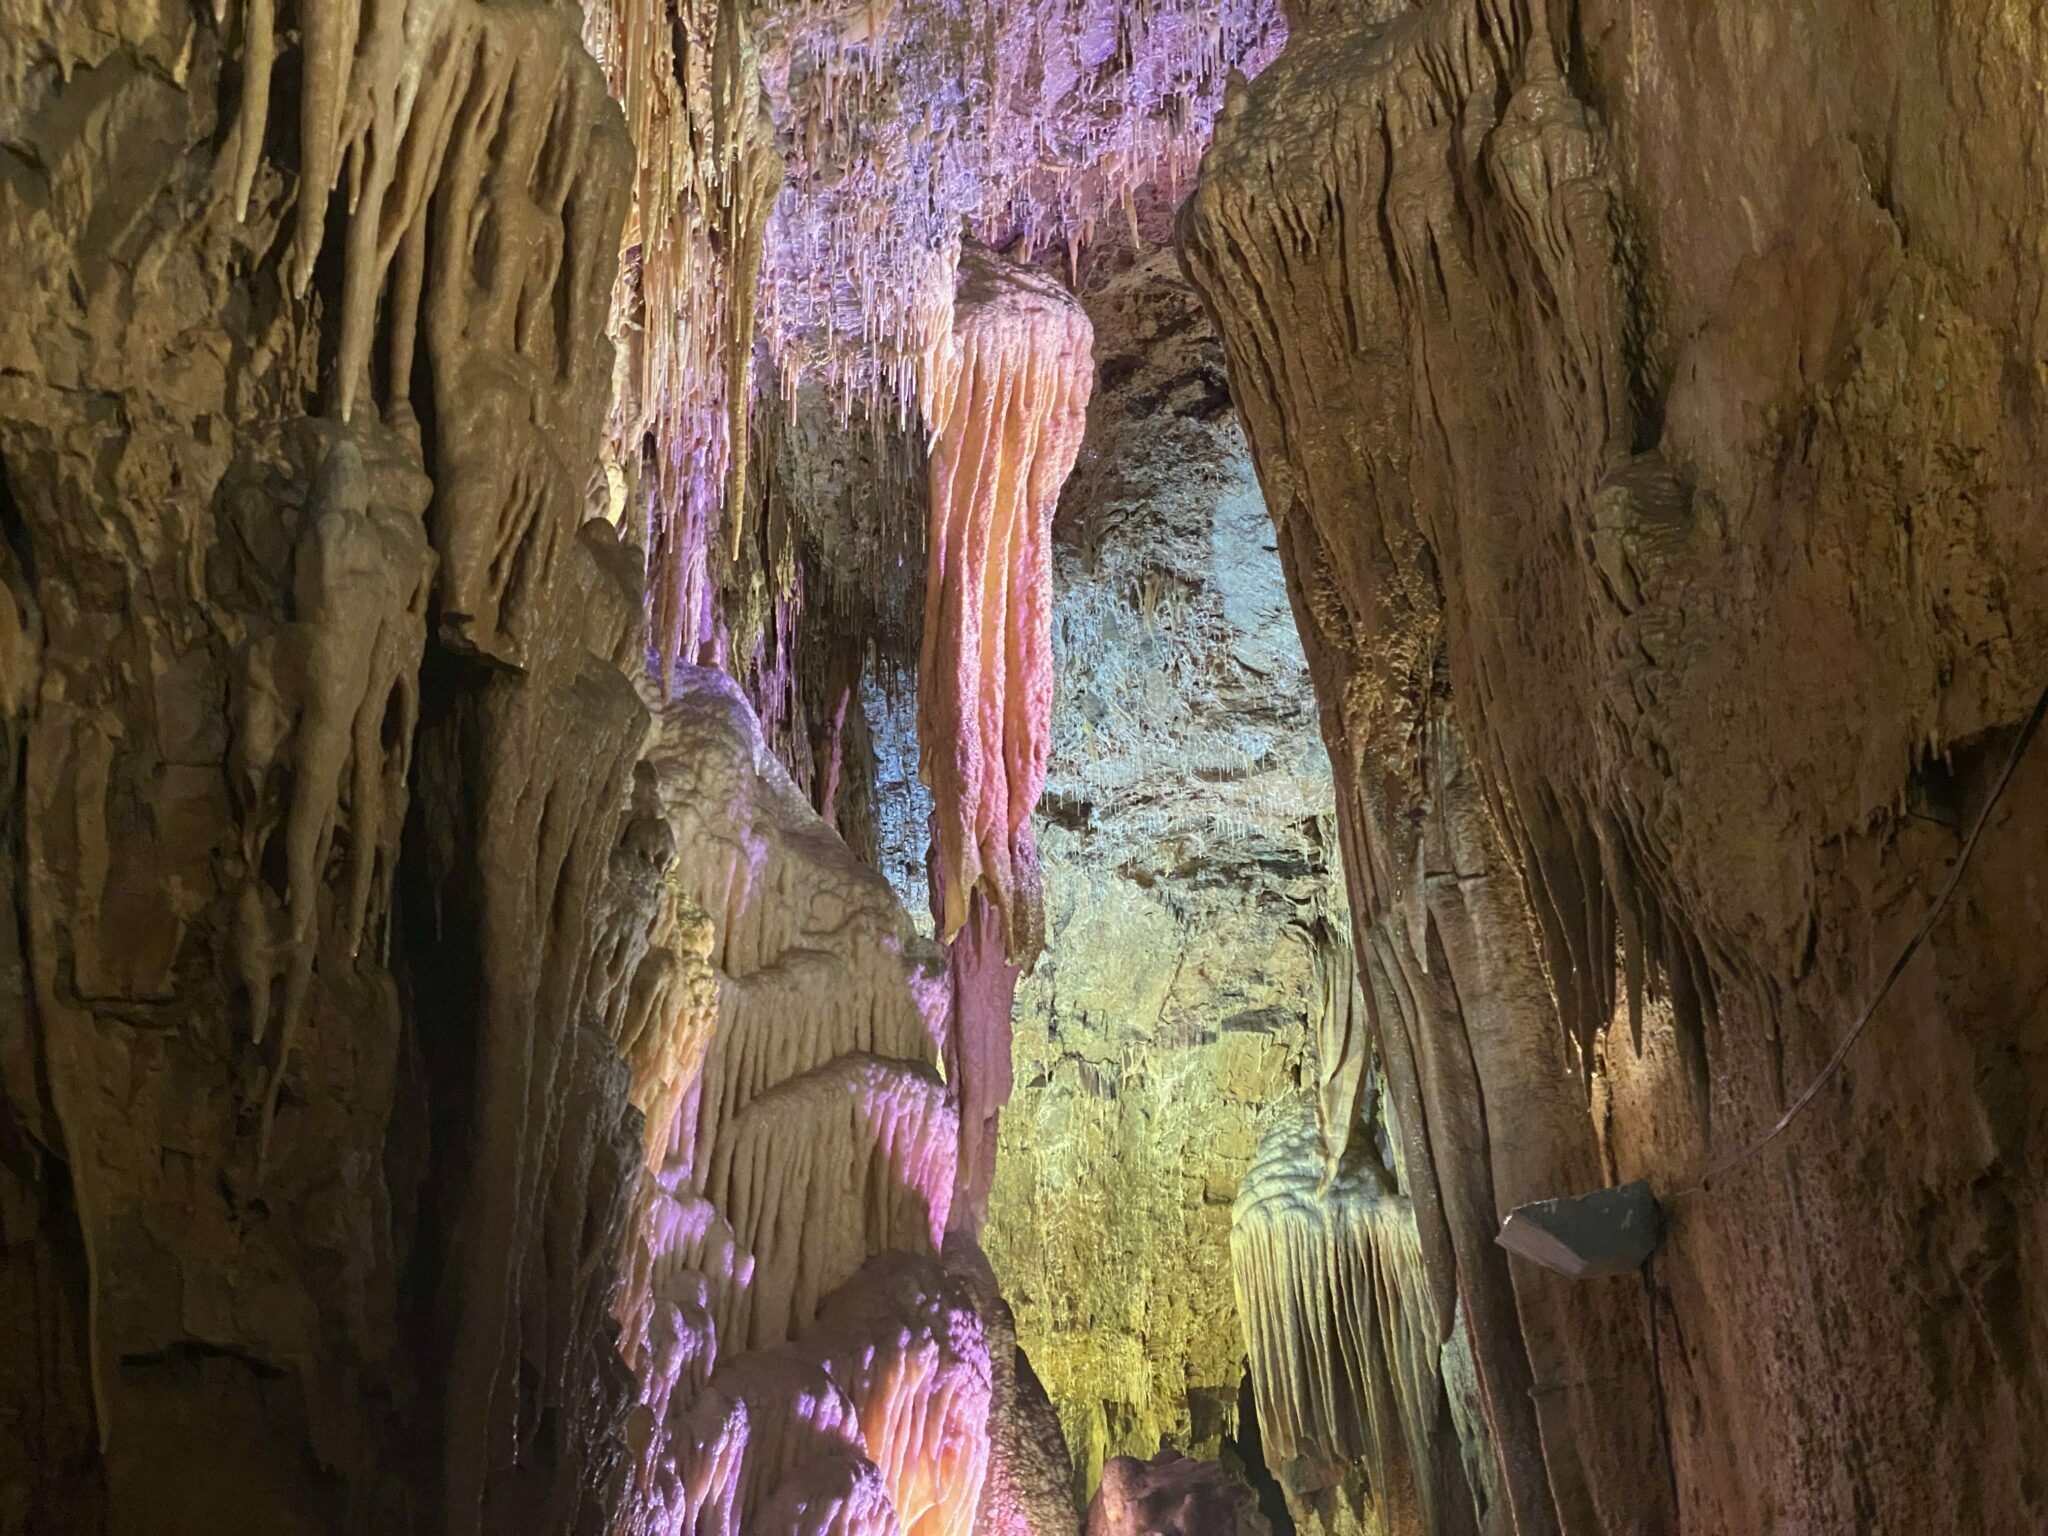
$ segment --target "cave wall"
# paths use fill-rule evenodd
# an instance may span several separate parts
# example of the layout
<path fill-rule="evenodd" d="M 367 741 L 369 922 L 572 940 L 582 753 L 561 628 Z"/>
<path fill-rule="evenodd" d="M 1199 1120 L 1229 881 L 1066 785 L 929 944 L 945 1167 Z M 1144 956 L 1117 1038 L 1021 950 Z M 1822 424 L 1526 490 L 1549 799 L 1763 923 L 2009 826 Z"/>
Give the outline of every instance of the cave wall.
<path fill-rule="evenodd" d="M 1164 1445 L 1214 1459 L 1234 1426 L 1244 1354 L 1229 1271 L 1230 1206 L 1253 1153 L 1259 1108 L 1316 1076 L 1315 1034 L 1332 984 L 1348 995 L 1342 917 L 1329 773 L 1271 531 L 1224 383 L 1220 343 L 1166 249 L 1163 213 L 1147 205 L 1144 244 L 1100 255 L 1078 293 L 1094 325 L 1100 377 L 1078 460 L 1053 527 L 1053 738 L 1039 838 L 1048 916 L 1047 951 L 1017 990 L 1014 1093 L 1002 1126 L 987 1244 L 1028 1354 L 1062 1414 L 1083 1505 L 1115 1456 L 1148 1460 Z"/>
<path fill-rule="evenodd" d="M 1180 230 L 1183 255 L 1223 334 L 1335 760 L 1355 928 L 1414 1193 L 1434 1329 L 1468 1324 L 1510 1528 L 1518 1530 L 2035 1529 L 2045 1496 L 2024 1447 L 2042 1438 L 2040 1063 L 2043 766 L 2023 761 L 1952 901 L 1842 1067 L 1780 1139 L 1700 1190 L 1701 1174 L 1760 1136 L 1822 1069 L 1926 915 L 2048 673 L 2038 500 L 2043 340 L 2038 25 L 2001 4 L 1738 6 L 1359 1 L 1297 7 L 1281 60 L 1231 97 Z M 1668 1239 L 1654 1266 L 1656 1368 L 1641 1281 L 1563 1282 L 1507 1263 L 1490 1236 L 1510 1205 L 1639 1176 L 1667 1197 Z"/>
<path fill-rule="evenodd" d="M 1017 1364 L 1005 1314 L 971 1243 L 943 1254 L 959 1147 L 960 1091 L 937 1074 L 952 1018 L 943 970 L 886 887 L 805 804 L 733 681 L 686 665 L 651 674 L 641 551 L 623 539 L 600 448 L 616 383 L 607 325 L 634 152 L 571 6 L 443 0 L 277 11 L 248 6 L 0 6 L 0 253 L 24 293 L 0 334 L 0 1230 L 0 1529 L 67 1531 L 716 1531 L 728 1536 L 1034 1536 L 1068 1478 L 1056 1422 Z"/>
<path fill-rule="evenodd" d="M 0 256 L 11 274 L 0 417 L 8 574 L 4 1061 L 7 1320 L 0 1525 L 55 1530 L 600 1529 L 625 1378 L 601 1322 L 635 1132 L 587 966 L 587 895 L 610 850 L 646 717 L 626 674 L 641 634 L 638 573 L 603 529 L 581 532 L 585 472 L 610 385 L 604 315 L 628 152 L 620 121 L 565 12 L 458 4 L 318 11 L 282 40 L 267 4 L 216 20 L 184 5 L 9 6 L 0 12 L 0 90 L 10 151 L 0 172 Z M 328 200 L 348 165 L 352 219 Z"/>

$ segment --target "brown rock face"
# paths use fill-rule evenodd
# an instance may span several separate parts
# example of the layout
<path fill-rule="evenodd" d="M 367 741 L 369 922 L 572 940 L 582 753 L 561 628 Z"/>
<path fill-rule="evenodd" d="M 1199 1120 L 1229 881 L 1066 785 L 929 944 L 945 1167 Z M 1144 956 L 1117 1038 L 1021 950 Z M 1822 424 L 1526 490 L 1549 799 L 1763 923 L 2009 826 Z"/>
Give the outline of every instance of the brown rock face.
<path fill-rule="evenodd" d="M 610 378 L 603 320 L 628 155 L 618 115 L 561 8 L 446 4 L 308 6 L 287 35 L 264 3 L 237 6 L 228 28 L 183 5 L 0 6 L 0 259 L 10 276 L 0 360 L 0 749 L 5 935 L 0 941 L 0 1528 L 47 1530 L 578 1530 L 601 1524 L 623 1398 L 605 1313 L 628 1171 L 638 1159 L 592 926 L 647 720 L 624 669 L 640 649 L 639 581 L 606 530 L 578 530 Z M 273 77 L 300 111 L 268 111 Z"/>
<path fill-rule="evenodd" d="M 2004 5 L 1862 10 L 1809 1 L 1741 18 L 1710 4 L 1557 7 L 1437 0 L 1303 8 L 1281 61 L 1231 100 L 1180 233 L 1187 265 L 1217 317 L 1288 573 L 1337 773 L 1361 966 L 1399 1122 L 1437 1338 L 1468 1328 L 1503 1507 L 1479 1509 L 1482 1528 L 1530 1531 L 2039 1529 L 2048 1503 L 2027 1448 L 2044 1439 L 2040 1126 L 2048 1088 L 2029 1043 L 2041 1030 L 2047 753 L 2022 764 L 1957 895 L 1841 1069 L 1781 1138 L 1700 1192 L 1700 1174 L 1762 1133 L 1822 1069 L 1927 911 L 2048 671 L 2048 542 L 2039 519 L 2044 177 L 2031 148 L 2040 39 Z M 1657 1374 L 1636 1282 L 1568 1283 L 1509 1264 L 1490 1238 L 1507 1207 L 1639 1176 L 1668 1198 L 1669 1241 L 1655 1262 Z"/>

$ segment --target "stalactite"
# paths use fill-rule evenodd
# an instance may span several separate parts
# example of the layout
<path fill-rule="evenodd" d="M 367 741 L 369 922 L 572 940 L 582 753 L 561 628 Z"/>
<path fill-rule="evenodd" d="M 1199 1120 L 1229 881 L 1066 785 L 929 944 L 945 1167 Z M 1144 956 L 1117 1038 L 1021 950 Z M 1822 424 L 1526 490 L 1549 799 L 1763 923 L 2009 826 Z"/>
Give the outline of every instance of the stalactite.
<path fill-rule="evenodd" d="M 619 282 L 613 293 L 611 332 L 632 365 L 616 390 L 606 452 L 622 494 L 648 500 L 647 548 L 656 617 L 655 646 L 663 669 L 694 660 L 712 639 L 710 542 L 722 514 L 726 561 L 738 560 L 744 518 L 757 295 L 767 220 L 784 176 L 760 76 L 760 50 L 746 6 L 714 0 L 603 0 L 586 10 L 585 34 L 628 118 L 640 159 Z M 653 479 L 641 485 L 640 465 L 652 458 Z"/>
<path fill-rule="evenodd" d="M 1032 251 L 1081 247 L 1142 188 L 1158 186 L 1173 200 L 1197 160 L 1233 69 L 1255 73 L 1276 51 L 1285 33 L 1275 4 L 1149 5 L 1145 26 L 1124 31 L 1108 24 L 1114 13 L 1084 1 L 1009 9 L 973 0 L 902 0 L 889 6 L 817 5 L 770 26 L 779 114 L 792 151 L 791 196 L 771 227 L 766 283 L 770 348 L 786 374 L 821 377 L 841 400 L 917 408 L 921 359 L 945 335 L 961 229 L 992 245 L 1021 238 Z"/>
<path fill-rule="evenodd" d="M 1093 378 L 1091 327 L 1079 305 L 1050 279 L 975 248 L 963 256 L 951 332 L 929 358 L 925 388 L 932 437 L 927 572 L 918 700 L 920 773 L 933 795 L 931 890 L 939 936 L 947 942 L 955 1010 L 946 1063 L 961 1093 L 962 1142 L 956 1219 L 971 1232 L 984 1220 L 993 1171 L 997 1117 L 1010 1092 L 1010 1020 L 1017 977 L 1043 946 L 1044 914 L 1032 817 L 1045 780 L 1052 694 L 1050 539 L 1053 508 L 1076 456 Z"/>
<path fill-rule="evenodd" d="M 627 117 L 640 162 L 611 318 L 622 361 L 599 500 L 615 520 L 644 520 L 655 609 L 655 647 L 664 664 L 708 660 L 720 637 L 718 556 L 743 565 L 752 362 L 757 328 L 787 396 L 815 380 L 838 415 L 915 416 L 923 360 L 947 336 L 962 227 L 1005 242 L 1020 230 L 1036 248 L 1085 243 L 1096 223 L 1154 183 L 1176 188 L 1194 164 L 1232 69 L 1256 69 L 1277 50 L 1283 31 L 1271 0 L 1229 4 L 1216 15 L 1190 4 L 1159 6 L 1120 57 L 1088 5 L 1007 9 L 976 0 L 798 6 L 759 14 L 719 0 L 603 0 L 586 8 L 585 35 Z M 789 152 L 788 194 L 776 202 L 784 178 L 776 143 Z"/>
<path fill-rule="evenodd" d="M 277 1098 L 308 1001 L 320 950 L 322 897 L 338 836 L 346 856 L 336 960 L 353 966 L 367 940 L 388 896 L 406 811 L 420 660 L 425 641 L 427 593 L 435 563 L 421 522 L 426 482 L 407 468 L 387 466 L 374 482 L 354 441 L 338 436 L 309 450 L 319 454 L 294 556 L 294 621 L 250 643 L 240 690 L 235 770 L 246 801 L 242 852 L 246 872 L 237 903 L 237 954 L 255 1042 L 262 1044 L 272 1019 L 275 978 L 284 975 L 278 1037 L 261 1112 L 258 1164 L 267 1153 Z M 272 838 L 282 838 L 284 889 L 271 892 L 262 875 Z"/>
<path fill-rule="evenodd" d="M 1011 1029 L 1020 970 L 1005 954 L 1005 936 L 997 907 L 978 890 L 970 904 L 968 921 L 947 948 L 952 1026 L 945 1039 L 944 1058 L 948 1081 L 956 1086 L 959 1109 L 960 1145 L 956 1184 L 951 1204 L 954 1226 L 961 1231 L 977 1235 L 986 1220 L 995 1172 L 1000 1114 L 1014 1089 Z M 943 875 L 935 876 L 934 892 L 943 892 Z M 934 904 L 943 910 L 943 898 Z"/>
<path fill-rule="evenodd" d="M 926 390 L 932 444 L 925 629 L 919 668 L 919 738 L 922 774 L 934 796 L 937 858 L 943 896 L 939 935 L 950 942 L 967 921 L 971 897 L 981 891 L 996 909 L 1010 961 L 1028 965 L 1043 943 L 1043 911 L 1031 818 L 1045 779 L 1052 695 L 1050 545 L 1052 512 L 1078 451 L 1093 377 L 1090 322 L 1073 298 L 1044 276 L 973 248 L 963 258 L 951 332 L 929 359 Z"/>
<path fill-rule="evenodd" d="M 295 293 L 307 292 L 326 236 L 330 195 L 346 180 L 340 322 L 331 392 L 344 422 L 372 385 L 372 353 L 381 317 L 391 341 L 384 405 L 394 420 L 409 418 L 414 338 L 423 313 L 436 392 L 438 491 L 432 526 L 441 561 L 444 625 L 459 642 L 508 662 L 520 660 L 526 608 L 547 586 L 582 494 L 582 473 L 560 458 L 560 441 L 581 441 L 611 368 L 602 330 L 610 265 L 593 257 L 613 246 L 620 212 L 614 180 L 586 174 L 599 143 L 616 137 L 616 124 L 595 110 L 588 70 L 563 57 L 557 20 L 532 10 L 483 12 L 472 0 L 412 0 L 376 7 L 343 0 L 309 7 L 301 28 L 300 179 L 288 277 Z M 273 44 L 269 0 L 256 0 L 245 17 L 244 93 L 234 176 L 235 203 L 246 212 L 267 114 Z M 554 431 L 519 430 L 534 421 Z"/>

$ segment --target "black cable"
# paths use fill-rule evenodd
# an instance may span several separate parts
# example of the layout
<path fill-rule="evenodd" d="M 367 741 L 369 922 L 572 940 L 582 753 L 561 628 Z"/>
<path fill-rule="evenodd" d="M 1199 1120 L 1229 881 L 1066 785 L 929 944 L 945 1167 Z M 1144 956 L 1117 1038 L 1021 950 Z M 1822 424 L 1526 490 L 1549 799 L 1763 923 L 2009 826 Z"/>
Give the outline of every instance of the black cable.
<path fill-rule="evenodd" d="M 1738 1152 L 1709 1168 L 1695 1183 L 1670 1197 L 1667 1203 L 1708 1191 L 1714 1181 L 1759 1154 L 1791 1124 L 1840 1066 L 1933 927 L 1959 885 L 1992 812 L 2009 785 L 2021 759 L 2048 710 L 2048 689 L 2044 689 L 2020 730 L 2007 759 L 1967 837 L 1943 887 L 1856 1022 L 1841 1041 L 1824 1067 L 1767 1132 Z"/>
<path fill-rule="evenodd" d="M 1670 1490 L 1672 1517 L 1675 1522 L 1679 1518 L 1680 1504 L 1666 1397 L 1661 1372 L 1661 1355 L 1657 1297 L 1654 1269 L 1655 1254 L 1654 1250 L 1641 1267 L 1647 1304 L 1651 1361 L 1661 1447 Z"/>

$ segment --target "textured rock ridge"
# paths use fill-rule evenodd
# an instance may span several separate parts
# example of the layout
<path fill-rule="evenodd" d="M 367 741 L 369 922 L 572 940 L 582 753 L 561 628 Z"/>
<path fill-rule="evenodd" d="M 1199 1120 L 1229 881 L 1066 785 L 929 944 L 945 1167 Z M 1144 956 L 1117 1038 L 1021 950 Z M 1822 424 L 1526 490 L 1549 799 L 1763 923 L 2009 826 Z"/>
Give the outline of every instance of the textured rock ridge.
<path fill-rule="evenodd" d="M 1399 1124 L 1434 1338 L 1467 1327 L 1505 1520 L 1515 1530 L 2033 1528 L 2044 1514 L 2023 1446 L 2041 1433 L 2039 1313 L 2018 1300 L 2037 1282 L 2039 1081 L 2021 1065 L 2040 997 L 2039 882 L 2001 855 L 2041 844 L 2040 769 L 2023 767 L 1961 894 L 1848 1064 L 1782 1139 L 1702 1193 L 1699 1173 L 1767 1128 L 1824 1065 L 1924 914 L 2048 665 L 2037 522 L 2041 262 L 2036 258 L 2043 186 L 2020 120 L 2039 53 L 1996 5 L 1856 18 L 1805 3 L 1740 26 L 1712 8 L 1430 3 L 1303 7 L 1282 59 L 1230 99 L 1180 233 L 1187 265 L 1216 315 L 1281 546 L 1334 761 L 1365 995 Z M 1655 1272 L 1660 1375 L 1649 1371 L 1643 1286 L 1626 1280 L 1574 1287 L 1507 1264 L 1490 1235 L 1509 1206 L 1641 1176 L 1676 1203 Z"/>

